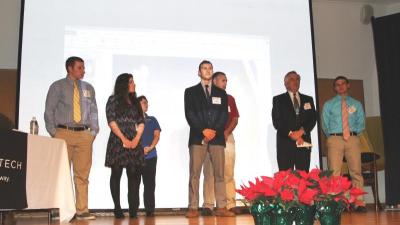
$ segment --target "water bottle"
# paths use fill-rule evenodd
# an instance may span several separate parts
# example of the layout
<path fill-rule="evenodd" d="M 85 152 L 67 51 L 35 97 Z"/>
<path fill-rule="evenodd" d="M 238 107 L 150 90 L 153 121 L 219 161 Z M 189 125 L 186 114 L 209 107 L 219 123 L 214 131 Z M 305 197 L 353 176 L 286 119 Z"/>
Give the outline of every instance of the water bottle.
<path fill-rule="evenodd" d="M 36 119 L 36 117 L 35 118 L 34 116 L 30 122 L 30 134 L 32 134 L 37 135 L 38 133 L 39 128 L 38 123 Z"/>

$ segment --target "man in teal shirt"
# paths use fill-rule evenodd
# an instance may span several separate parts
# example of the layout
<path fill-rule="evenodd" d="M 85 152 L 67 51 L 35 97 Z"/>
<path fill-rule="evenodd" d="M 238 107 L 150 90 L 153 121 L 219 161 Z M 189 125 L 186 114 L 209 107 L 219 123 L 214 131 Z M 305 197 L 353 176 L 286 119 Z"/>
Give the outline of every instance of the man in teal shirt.
<path fill-rule="evenodd" d="M 335 176 L 341 175 L 341 170 L 343 161 L 343 157 L 345 157 L 347 162 L 353 185 L 360 188 L 363 188 L 363 178 L 361 172 L 361 143 L 358 136 L 365 128 L 365 116 L 362 105 L 361 103 L 348 95 L 348 90 L 350 86 L 348 79 L 343 76 L 338 76 L 334 81 L 333 85 L 337 95 L 324 104 L 322 115 L 322 129 L 327 137 L 327 141 L 326 145 L 328 149 L 328 166 Z M 365 212 L 366 210 L 364 200 L 360 197 L 358 204 L 355 209 L 357 212 Z"/>

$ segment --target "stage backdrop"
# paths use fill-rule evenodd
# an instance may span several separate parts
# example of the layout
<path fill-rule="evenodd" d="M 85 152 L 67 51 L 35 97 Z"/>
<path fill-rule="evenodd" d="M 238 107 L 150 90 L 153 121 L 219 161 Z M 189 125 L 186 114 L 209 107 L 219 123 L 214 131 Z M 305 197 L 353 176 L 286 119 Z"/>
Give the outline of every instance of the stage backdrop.
<path fill-rule="evenodd" d="M 51 83 L 66 76 L 65 59 L 73 54 L 85 58 L 86 72 L 84 79 L 94 85 L 99 111 L 100 132 L 95 141 L 93 151 L 93 164 L 90 177 L 89 208 L 113 208 L 109 187 L 110 170 L 104 167 L 106 145 L 110 130 L 107 125 L 105 114 L 105 104 L 112 91 L 115 79 L 121 72 L 133 73 L 139 95 L 147 95 L 149 102 L 149 114 L 157 118 L 162 128 L 161 139 L 157 147 L 158 153 L 156 203 L 156 208 L 174 208 L 187 207 L 189 156 L 187 145 L 189 130 L 184 114 L 184 89 L 200 82 L 197 73 L 199 63 L 205 58 L 214 64 L 214 71 L 224 71 L 228 78 L 227 92 L 235 96 L 240 115 L 239 124 L 234 132 L 236 143 L 236 160 L 235 177 L 238 185 L 260 175 L 272 175 L 277 169 L 275 132 L 271 119 L 272 97 L 285 91 L 283 77 L 288 71 L 295 70 L 301 75 L 301 93 L 315 96 L 310 8 L 308 0 L 218 0 L 173 0 L 169 1 L 87 0 L 83 1 L 39 0 L 24 2 L 22 52 L 20 66 L 20 86 L 19 129 L 28 131 L 30 119 L 34 116 L 39 119 L 40 135 L 47 135 L 43 119 L 46 94 Z M 313 145 L 311 168 L 319 165 L 319 152 L 316 127 L 312 133 Z M 126 181 L 124 175 L 121 193 L 123 207 L 127 207 L 126 194 Z"/>

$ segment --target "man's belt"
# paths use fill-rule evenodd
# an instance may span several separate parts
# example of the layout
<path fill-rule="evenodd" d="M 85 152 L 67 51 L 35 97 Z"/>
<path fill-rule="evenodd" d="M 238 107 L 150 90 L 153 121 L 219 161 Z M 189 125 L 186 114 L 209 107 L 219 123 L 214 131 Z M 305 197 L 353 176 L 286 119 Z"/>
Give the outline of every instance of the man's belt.
<path fill-rule="evenodd" d="M 343 136 L 343 133 L 332 133 L 329 135 L 334 136 Z M 359 135 L 355 132 L 350 132 L 350 136 L 356 136 Z"/>
<path fill-rule="evenodd" d="M 81 126 L 71 126 L 61 125 L 57 125 L 58 128 L 67 129 L 67 130 L 76 131 L 83 131 L 89 129 L 89 127 L 85 125 Z"/>

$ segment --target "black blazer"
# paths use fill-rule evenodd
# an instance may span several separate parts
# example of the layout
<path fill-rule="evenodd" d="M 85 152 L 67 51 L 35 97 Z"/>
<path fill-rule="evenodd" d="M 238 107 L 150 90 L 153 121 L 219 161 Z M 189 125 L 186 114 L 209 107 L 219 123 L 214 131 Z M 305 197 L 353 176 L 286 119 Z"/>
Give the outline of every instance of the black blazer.
<path fill-rule="evenodd" d="M 300 109 L 299 114 L 296 120 L 296 114 L 293 105 L 292 101 L 288 92 L 276 96 L 273 99 L 272 119 L 274 127 L 277 131 L 277 146 L 278 152 L 281 147 L 295 146 L 295 141 L 291 140 L 288 135 L 290 131 L 299 130 L 302 126 L 305 131 L 302 137 L 304 141 L 311 143 L 311 138 L 310 134 L 316 123 L 316 112 L 313 100 L 313 98 L 309 96 L 300 93 Z"/>
<path fill-rule="evenodd" d="M 184 95 L 185 115 L 187 121 L 190 127 L 189 146 L 194 144 L 201 145 L 202 141 L 204 137 L 202 131 L 207 128 L 212 129 L 216 131 L 216 136 L 208 143 L 214 145 L 221 145 L 225 146 L 224 129 L 228 116 L 228 112 L 227 95 L 225 91 L 213 85 L 211 87 L 211 94 L 209 100 L 207 101 L 204 89 L 200 83 L 197 85 L 187 88 Z"/>

